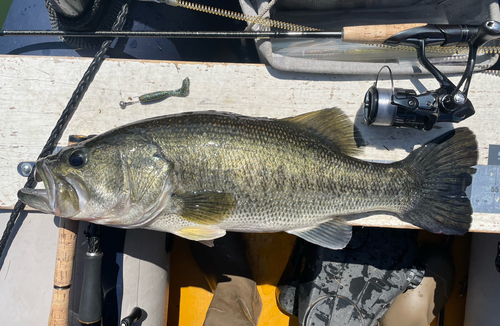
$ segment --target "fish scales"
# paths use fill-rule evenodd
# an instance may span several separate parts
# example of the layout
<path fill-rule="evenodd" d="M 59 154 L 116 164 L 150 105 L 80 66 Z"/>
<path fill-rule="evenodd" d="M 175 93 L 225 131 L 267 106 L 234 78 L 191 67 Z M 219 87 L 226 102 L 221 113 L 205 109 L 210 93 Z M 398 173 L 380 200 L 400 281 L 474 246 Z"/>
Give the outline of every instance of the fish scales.
<path fill-rule="evenodd" d="M 267 230 L 272 231 L 285 227 L 306 227 L 313 221 L 323 221 L 336 214 L 350 214 L 382 209 L 399 212 L 401 207 L 410 203 L 410 196 L 403 196 L 410 191 L 418 191 L 420 186 L 418 180 L 408 172 L 409 167 L 401 164 L 380 164 L 361 161 L 338 153 L 329 141 L 303 128 L 299 128 L 285 121 L 270 119 L 251 119 L 235 115 L 215 114 L 209 115 L 200 114 L 187 117 L 181 116 L 139 126 L 165 151 L 173 162 L 178 184 L 186 191 L 206 190 L 231 193 L 235 195 L 237 204 L 230 216 L 220 226 L 236 230 L 247 229 L 252 222 Z M 402 180 L 399 188 L 394 187 L 394 180 Z"/>

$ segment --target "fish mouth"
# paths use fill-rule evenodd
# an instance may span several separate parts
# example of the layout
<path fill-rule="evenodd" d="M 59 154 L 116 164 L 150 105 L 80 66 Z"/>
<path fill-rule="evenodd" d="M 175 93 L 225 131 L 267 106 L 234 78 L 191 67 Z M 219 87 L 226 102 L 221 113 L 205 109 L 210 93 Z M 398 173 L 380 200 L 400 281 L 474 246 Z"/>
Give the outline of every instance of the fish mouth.
<path fill-rule="evenodd" d="M 18 191 L 18 197 L 22 202 L 31 207 L 46 213 L 50 213 L 55 214 L 53 206 L 48 197 L 46 189 L 39 189 L 23 188 Z"/>
<path fill-rule="evenodd" d="M 31 207 L 47 213 L 51 213 L 55 214 L 55 184 L 54 179 L 51 174 L 46 165 L 45 160 L 36 162 L 35 166 L 34 177 L 37 182 L 43 182 L 45 189 L 40 189 L 22 188 L 18 193 L 18 198 L 27 205 Z"/>
<path fill-rule="evenodd" d="M 23 188 L 18 191 L 18 198 L 27 205 L 42 212 L 54 214 L 61 217 L 71 217 L 75 215 L 79 212 L 78 197 L 74 188 L 74 187 L 60 178 L 54 177 L 47 165 L 46 160 L 39 160 L 35 165 L 35 169 L 34 174 L 35 178 L 38 182 L 42 181 L 45 189 L 39 189 Z"/>

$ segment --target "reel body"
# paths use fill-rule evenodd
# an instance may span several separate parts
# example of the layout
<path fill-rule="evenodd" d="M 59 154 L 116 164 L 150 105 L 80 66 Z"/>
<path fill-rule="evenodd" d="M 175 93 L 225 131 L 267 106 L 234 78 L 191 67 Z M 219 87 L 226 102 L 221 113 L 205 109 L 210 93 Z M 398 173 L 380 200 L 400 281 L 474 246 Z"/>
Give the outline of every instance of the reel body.
<path fill-rule="evenodd" d="M 368 125 L 402 127 L 430 130 L 436 122 L 452 122 L 457 123 L 473 115 L 475 112 L 473 105 L 468 99 L 456 109 L 448 110 L 443 104 L 443 100 L 448 94 L 447 90 L 440 89 L 432 91 L 428 91 L 419 95 L 412 89 L 395 88 L 391 89 L 379 88 L 374 85 L 365 93 L 364 108 L 364 115 L 366 124 Z"/>

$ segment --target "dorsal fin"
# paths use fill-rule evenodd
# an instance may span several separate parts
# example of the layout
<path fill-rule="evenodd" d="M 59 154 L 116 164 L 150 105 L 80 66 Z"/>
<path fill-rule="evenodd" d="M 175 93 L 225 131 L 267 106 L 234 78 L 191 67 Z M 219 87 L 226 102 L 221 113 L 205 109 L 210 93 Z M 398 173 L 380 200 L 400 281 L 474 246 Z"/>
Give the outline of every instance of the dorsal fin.
<path fill-rule="evenodd" d="M 337 108 L 330 108 L 307 113 L 298 116 L 282 119 L 286 121 L 297 124 L 318 133 L 333 143 L 338 150 L 347 155 L 353 155 L 358 154 L 362 151 L 358 146 L 365 144 L 360 133 L 344 112 Z"/>

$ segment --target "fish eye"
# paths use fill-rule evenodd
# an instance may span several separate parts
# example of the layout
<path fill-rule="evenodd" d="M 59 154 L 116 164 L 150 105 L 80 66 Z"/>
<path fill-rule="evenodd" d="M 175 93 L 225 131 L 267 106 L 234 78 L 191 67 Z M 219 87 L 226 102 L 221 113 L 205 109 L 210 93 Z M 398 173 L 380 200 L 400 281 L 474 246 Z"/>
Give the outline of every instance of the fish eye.
<path fill-rule="evenodd" d="M 70 155 L 68 161 L 69 164 L 74 167 L 79 168 L 84 166 L 87 162 L 87 157 L 85 153 L 81 151 L 76 151 Z"/>

